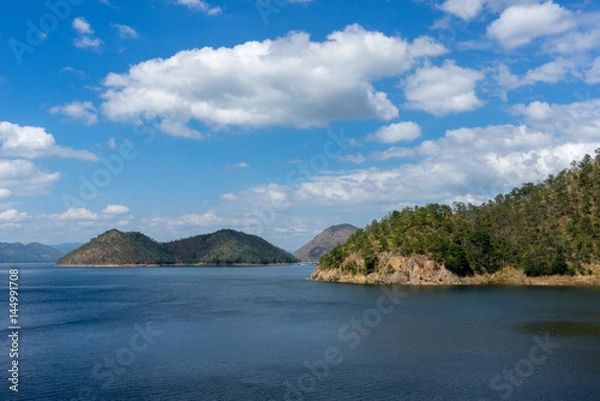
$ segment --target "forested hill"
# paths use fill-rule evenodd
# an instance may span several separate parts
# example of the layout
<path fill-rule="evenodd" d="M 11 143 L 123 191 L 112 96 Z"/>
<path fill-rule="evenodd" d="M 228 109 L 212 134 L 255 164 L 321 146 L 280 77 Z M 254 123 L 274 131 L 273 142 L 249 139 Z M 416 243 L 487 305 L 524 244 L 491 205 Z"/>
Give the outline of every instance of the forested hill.
<path fill-rule="evenodd" d="M 155 265 L 246 264 L 252 265 L 296 263 L 297 259 L 288 253 L 259 237 L 232 230 L 221 230 L 211 234 L 201 235 L 165 243 L 160 243 L 138 232 L 130 232 L 126 233 L 113 229 L 95 238 L 57 261 L 56 265 L 65 266 L 75 266 L 90 265 L 94 266 Z"/>
<path fill-rule="evenodd" d="M 425 256 L 459 276 L 467 276 L 495 272 L 505 267 L 510 267 L 524 271 L 527 276 L 591 274 L 590 267 L 600 264 L 600 152 L 594 159 L 587 154 L 581 162 L 572 162 L 570 167 L 538 184 L 528 183 L 479 206 L 456 203 L 452 206 L 432 204 L 392 212 L 379 221 L 374 221 L 364 229 L 356 232 L 345 244 L 338 246 L 322 257 L 313 278 L 320 272 L 337 269 L 351 275 L 379 272 L 388 267 L 382 259 L 392 254 L 406 256 Z"/>

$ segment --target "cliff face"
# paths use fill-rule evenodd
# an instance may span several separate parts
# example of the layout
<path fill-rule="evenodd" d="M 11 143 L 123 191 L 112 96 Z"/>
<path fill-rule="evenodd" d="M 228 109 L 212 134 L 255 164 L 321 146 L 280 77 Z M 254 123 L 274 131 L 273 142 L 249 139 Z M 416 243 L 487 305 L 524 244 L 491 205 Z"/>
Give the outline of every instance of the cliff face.
<path fill-rule="evenodd" d="M 329 252 L 337 245 L 346 242 L 350 236 L 356 232 L 358 228 L 349 224 L 342 224 L 327 228 L 313 239 L 295 252 L 293 255 L 301 261 L 306 262 L 314 263 L 318 262 L 321 256 Z"/>
<path fill-rule="evenodd" d="M 356 253 L 349 256 L 341 267 L 330 269 L 322 269 L 318 266 L 309 278 L 313 280 L 368 284 L 395 284 L 418 285 L 449 285 L 464 284 L 464 279 L 451 272 L 443 266 L 438 265 L 432 260 L 424 256 L 406 257 L 391 253 L 381 253 L 377 254 L 378 264 L 368 271 L 364 260 L 361 255 Z"/>
<path fill-rule="evenodd" d="M 368 265 L 359 253 L 354 253 L 347 257 L 340 267 L 323 269 L 318 265 L 309 278 L 313 280 L 345 283 L 383 285 L 418 285 L 422 286 L 439 285 L 524 285 L 547 286 L 600 286 L 600 265 L 586 265 L 586 269 L 589 269 L 589 274 L 585 275 L 565 276 L 557 275 L 538 277 L 528 277 L 522 270 L 509 267 L 490 273 L 475 274 L 468 276 L 459 276 L 425 256 L 406 257 L 390 252 L 382 252 L 377 254 L 377 262 L 371 270 L 367 270 Z"/>

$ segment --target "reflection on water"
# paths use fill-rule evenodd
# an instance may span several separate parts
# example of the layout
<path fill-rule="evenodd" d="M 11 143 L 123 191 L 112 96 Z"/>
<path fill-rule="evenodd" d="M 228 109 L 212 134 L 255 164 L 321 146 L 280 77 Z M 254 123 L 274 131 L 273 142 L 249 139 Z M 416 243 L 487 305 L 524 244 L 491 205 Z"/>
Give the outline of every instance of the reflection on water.
<path fill-rule="evenodd" d="M 594 336 L 600 338 L 600 323 L 595 324 L 589 323 L 570 321 L 543 321 L 539 322 L 531 322 L 516 324 L 515 327 L 518 331 L 530 334 L 534 334 L 541 335 L 547 333 L 552 336 Z"/>
<path fill-rule="evenodd" d="M 565 288 L 477 287 L 380 287 L 317 282 L 306 280 L 314 266 L 288 266 L 253 268 L 217 268 L 87 269 L 55 268 L 49 265 L 24 265 L 20 267 L 20 311 L 22 320 L 20 361 L 22 385 L 18 401 L 99 400 L 181 401 L 224 400 L 240 401 L 421 400 L 433 401 L 498 400 L 510 393 L 510 399 L 522 401 L 598 400 L 600 369 L 600 293 L 597 289 Z M 544 354 L 533 347 L 546 340 L 561 345 Z M 0 352 L 0 369 L 10 364 L 6 351 Z M 516 384 L 504 374 L 514 370 Z M 9 266 L 0 266 L 0 275 L 5 274 Z"/>

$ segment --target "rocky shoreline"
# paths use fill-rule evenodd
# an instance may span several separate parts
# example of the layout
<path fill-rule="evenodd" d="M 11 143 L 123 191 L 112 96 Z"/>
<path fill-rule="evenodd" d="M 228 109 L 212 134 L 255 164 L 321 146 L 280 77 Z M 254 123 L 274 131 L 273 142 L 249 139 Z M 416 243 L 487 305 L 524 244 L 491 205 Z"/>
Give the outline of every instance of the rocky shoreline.
<path fill-rule="evenodd" d="M 448 270 L 443 266 L 424 256 L 406 257 L 390 254 L 379 254 L 379 263 L 374 272 L 367 274 L 359 271 L 353 272 L 346 268 L 323 269 L 319 265 L 308 278 L 312 280 L 345 283 L 380 285 L 414 285 L 425 286 L 440 285 L 444 286 L 453 285 L 508 285 L 531 286 L 600 286 L 600 266 L 584 266 L 592 272 L 586 275 L 528 277 L 520 270 L 509 267 L 504 268 L 492 274 L 476 274 L 471 276 L 461 277 Z M 354 255 L 343 263 L 352 262 L 359 267 L 365 263 L 358 256 Z"/>

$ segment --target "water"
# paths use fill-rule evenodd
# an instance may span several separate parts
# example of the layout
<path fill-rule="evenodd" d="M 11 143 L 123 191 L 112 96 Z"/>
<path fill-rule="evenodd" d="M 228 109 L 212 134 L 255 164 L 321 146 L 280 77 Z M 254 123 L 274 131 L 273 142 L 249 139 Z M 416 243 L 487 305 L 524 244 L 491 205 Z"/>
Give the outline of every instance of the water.
<path fill-rule="evenodd" d="M 315 266 L 243 268 L 202 268 L 102 269 L 58 268 L 40 265 L 20 265 L 19 394 L 11 392 L 7 379 L 0 390 L 1 400 L 162 400 L 431 400 L 600 400 L 600 289 L 571 288 L 449 287 L 435 288 L 381 287 L 312 282 L 305 279 Z M 14 265 L 1 265 L 0 273 L 4 277 L 0 296 L 6 308 L 0 347 L 0 369 L 9 369 L 7 270 Z"/>

